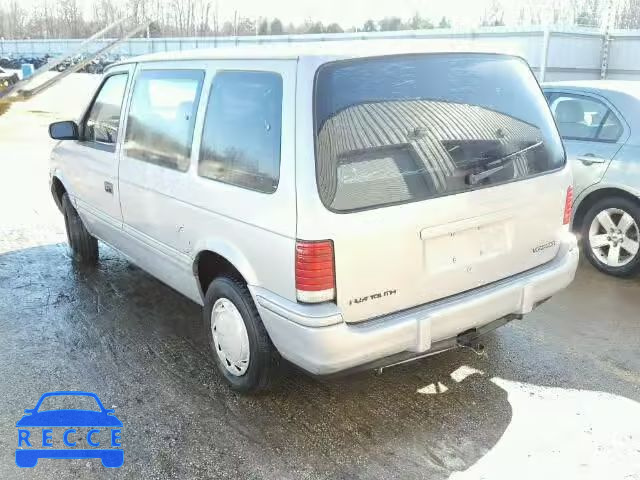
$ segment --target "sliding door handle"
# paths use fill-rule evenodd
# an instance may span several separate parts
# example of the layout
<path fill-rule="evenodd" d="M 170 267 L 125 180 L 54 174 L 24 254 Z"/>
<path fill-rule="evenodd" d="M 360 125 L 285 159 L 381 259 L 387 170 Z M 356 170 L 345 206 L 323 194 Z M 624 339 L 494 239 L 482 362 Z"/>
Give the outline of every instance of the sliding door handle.
<path fill-rule="evenodd" d="M 105 181 L 104 184 L 104 188 L 105 192 L 110 193 L 108 194 L 113 194 L 113 184 L 110 182 Z"/>

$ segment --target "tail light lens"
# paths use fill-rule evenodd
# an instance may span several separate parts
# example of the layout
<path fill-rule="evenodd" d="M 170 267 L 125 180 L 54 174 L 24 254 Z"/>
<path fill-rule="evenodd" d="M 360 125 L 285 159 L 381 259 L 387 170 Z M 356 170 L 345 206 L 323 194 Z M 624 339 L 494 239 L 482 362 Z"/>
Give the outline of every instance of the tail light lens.
<path fill-rule="evenodd" d="M 564 211 L 563 220 L 563 224 L 566 225 L 570 224 L 572 214 L 573 192 L 573 186 L 568 186 L 566 194 Z"/>
<path fill-rule="evenodd" d="M 295 272 L 297 300 L 306 303 L 316 303 L 335 300 L 335 274 L 333 242 L 329 240 L 315 241 L 306 241 L 296 240 Z"/>

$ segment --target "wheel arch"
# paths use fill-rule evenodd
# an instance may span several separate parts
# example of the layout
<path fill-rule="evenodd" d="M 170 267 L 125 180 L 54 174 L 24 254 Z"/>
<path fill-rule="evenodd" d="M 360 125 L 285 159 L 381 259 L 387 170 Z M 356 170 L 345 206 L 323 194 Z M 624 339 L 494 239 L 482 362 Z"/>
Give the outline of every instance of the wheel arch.
<path fill-rule="evenodd" d="M 574 205 L 574 211 L 572 225 L 573 231 L 578 232 L 582 230 L 584 219 L 586 214 L 592 206 L 602 199 L 610 197 L 621 197 L 633 202 L 640 206 L 640 199 L 637 194 L 622 187 L 616 186 L 603 186 L 580 196 L 582 197 Z"/>
<path fill-rule="evenodd" d="M 196 250 L 199 251 L 194 258 L 193 265 L 193 273 L 197 282 L 201 297 L 203 300 L 209 285 L 213 279 L 223 273 L 226 273 L 236 277 L 248 285 L 257 285 L 257 280 L 256 273 L 246 257 L 236 248 L 224 242 L 211 241 L 206 243 Z"/>
<path fill-rule="evenodd" d="M 59 175 L 53 175 L 51 179 L 51 192 L 55 203 L 59 210 L 62 211 L 62 196 L 68 191 L 63 181 L 61 180 Z"/>

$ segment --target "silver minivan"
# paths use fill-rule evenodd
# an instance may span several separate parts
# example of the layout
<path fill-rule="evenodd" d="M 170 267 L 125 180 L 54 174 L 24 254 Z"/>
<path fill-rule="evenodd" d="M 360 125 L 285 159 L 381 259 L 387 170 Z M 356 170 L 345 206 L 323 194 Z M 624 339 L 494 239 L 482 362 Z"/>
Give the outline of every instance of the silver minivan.
<path fill-rule="evenodd" d="M 316 376 L 393 365 L 460 346 L 475 347 L 481 335 L 528 312 L 573 281 L 579 256 L 575 238 L 570 232 L 572 181 L 562 143 L 545 99 L 527 64 L 518 57 L 483 53 L 429 52 L 402 44 L 370 48 L 335 43 L 271 49 L 220 49 L 156 54 L 128 60 L 109 69 L 81 119 L 51 124 L 50 135 L 59 141 L 52 153 L 50 174 L 53 197 L 64 215 L 69 242 L 76 261 L 94 263 L 98 258 L 98 239 L 114 248 L 155 277 L 202 305 L 205 328 L 216 364 L 227 382 L 237 391 L 257 391 L 268 387 L 283 358 Z"/>

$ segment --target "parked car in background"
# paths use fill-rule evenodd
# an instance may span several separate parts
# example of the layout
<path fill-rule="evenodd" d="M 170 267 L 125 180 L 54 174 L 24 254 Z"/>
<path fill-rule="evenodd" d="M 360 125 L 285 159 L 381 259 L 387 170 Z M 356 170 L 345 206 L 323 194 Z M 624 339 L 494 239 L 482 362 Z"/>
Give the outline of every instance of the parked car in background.
<path fill-rule="evenodd" d="M 330 374 L 356 368 L 375 368 L 404 362 L 460 346 L 476 347 L 478 337 L 528 312 L 573 281 L 579 255 L 574 234 L 570 233 L 572 178 L 552 116 L 528 64 L 518 57 L 485 53 L 425 52 L 402 42 L 384 49 L 332 43 L 321 47 L 300 44 L 286 48 L 220 49 L 162 53 L 124 61 L 108 69 L 91 104 L 79 120 L 53 123 L 50 136 L 61 141 L 51 152 L 51 191 L 65 218 L 69 243 L 76 259 L 92 264 L 98 260 L 98 239 L 112 245 L 144 269 L 203 306 L 203 321 L 214 361 L 229 384 L 240 392 L 267 388 L 281 356 L 313 374 Z"/>
<path fill-rule="evenodd" d="M 574 180 L 573 229 L 581 234 L 584 253 L 595 267 L 606 273 L 617 276 L 629 276 L 640 271 L 640 82 L 594 80 L 590 81 L 558 82 L 544 84 L 543 89 L 565 145 L 568 160 L 572 167 Z"/>
<path fill-rule="evenodd" d="M 0 68 L 19 70 L 22 64 L 32 64 L 36 70 L 46 64 L 52 59 L 52 55 L 47 54 L 43 56 L 12 56 L 0 57 Z M 116 54 L 103 54 L 94 58 L 78 71 L 86 73 L 102 74 L 105 68 L 114 63 L 123 60 L 123 56 Z M 62 72 L 92 57 L 90 53 L 83 53 L 67 58 L 62 62 L 54 67 L 55 71 Z"/>
<path fill-rule="evenodd" d="M 19 81 L 19 77 L 17 73 L 13 72 L 9 73 L 4 71 L 4 69 L 0 67 L 0 94 Z"/>
<path fill-rule="evenodd" d="M 49 61 L 50 55 L 47 54 L 41 57 L 37 56 L 12 56 L 0 57 L 0 68 L 19 70 L 22 64 L 32 64 L 35 70 L 39 68 Z"/>

